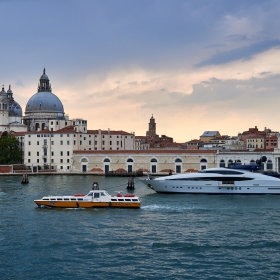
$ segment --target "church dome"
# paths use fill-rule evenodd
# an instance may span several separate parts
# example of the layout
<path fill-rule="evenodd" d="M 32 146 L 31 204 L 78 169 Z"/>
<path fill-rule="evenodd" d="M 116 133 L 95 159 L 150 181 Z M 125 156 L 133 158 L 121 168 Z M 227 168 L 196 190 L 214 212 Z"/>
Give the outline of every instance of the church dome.
<path fill-rule="evenodd" d="M 22 110 L 21 106 L 16 102 L 17 101 L 11 100 L 9 104 L 9 116 L 22 117 Z"/>
<path fill-rule="evenodd" d="M 44 68 L 43 74 L 40 78 L 40 83 L 38 87 L 38 92 L 31 97 L 27 103 L 25 111 L 25 114 L 36 113 L 60 113 L 64 115 L 64 108 L 62 103 L 58 97 L 50 91 L 52 90 L 50 85 L 48 76 L 45 74 L 45 70 Z"/>
<path fill-rule="evenodd" d="M 25 111 L 25 113 L 33 113 L 37 112 L 46 113 L 64 113 L 64 109 L 62 104 L 60 100 L 56 95 L 51 92 L 38 92 L 31 97 L 27 103 Z"/>

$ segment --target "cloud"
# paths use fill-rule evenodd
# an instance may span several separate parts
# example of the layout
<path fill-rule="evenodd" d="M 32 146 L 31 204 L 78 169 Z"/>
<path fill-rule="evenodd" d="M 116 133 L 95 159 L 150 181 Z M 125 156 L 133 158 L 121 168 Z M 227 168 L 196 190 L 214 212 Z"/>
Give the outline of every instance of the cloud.
<path fill-rule="evenodd" d="M 269 40 L 256 43 L 252 44 L 248 46 L 238 48 L 228 51 L 224 52 L 220 52 L 205 60 L 195 65 L 197 67 L 201 67 L 211 65 L 218 65 L 227 63 L 232 62 L 238 60 L 247 60 L 252 59 L 253 56 L 274 48 L 279 48 L 280 44 L 280 40 L 275 39 L 273 40 Z"/>

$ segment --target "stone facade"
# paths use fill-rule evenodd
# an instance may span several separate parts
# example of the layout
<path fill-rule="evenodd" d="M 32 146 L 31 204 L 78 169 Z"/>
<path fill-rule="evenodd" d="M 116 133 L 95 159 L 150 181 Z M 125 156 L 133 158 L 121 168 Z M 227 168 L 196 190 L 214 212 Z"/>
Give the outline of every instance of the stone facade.
<path fill-rule="evenodd" d="M 217 151 L 212 150 L 200 151 L 174 150 L 130 150 L 125 151 L 73 151 L 73 171 L 94 172 L 98 172 L 115 171 L 119 170 L 132 172 L 133 171 L 140 171 L 156 173 L 166 173 L 171 170 L 173 173 L 194 172 L 203 169 L 217 166 L 217 159 L 216 161 Z"/>

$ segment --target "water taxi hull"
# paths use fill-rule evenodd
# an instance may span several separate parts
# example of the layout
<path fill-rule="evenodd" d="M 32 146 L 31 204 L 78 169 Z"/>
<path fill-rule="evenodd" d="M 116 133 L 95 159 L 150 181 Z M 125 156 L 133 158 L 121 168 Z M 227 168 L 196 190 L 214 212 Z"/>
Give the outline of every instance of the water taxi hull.
<path fill-rule="evenodd" d="M 79 201 L 74 202 L 70 201 L 48 201 L 36 200 L 34 201 L 39 207 L 43 206 L 57 208 L 89 208 L 108 207 L 129 208 L 140 208 L 140 203 L 120 202 L 99 202 Z"/>

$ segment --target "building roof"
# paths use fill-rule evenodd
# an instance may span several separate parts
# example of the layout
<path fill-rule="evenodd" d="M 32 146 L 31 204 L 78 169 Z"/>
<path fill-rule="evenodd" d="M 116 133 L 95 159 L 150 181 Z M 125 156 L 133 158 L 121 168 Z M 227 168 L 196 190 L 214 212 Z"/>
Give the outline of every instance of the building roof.
<path fill-rule="evenodd" d="M 88 155 L 107 154 L 129 154 L 127 155 L 136 154 L 148 154 L 152 155 L 163 154 L 216 154 L 218 150 L 169 150 L 165 150 L 159 149 L 161 150 L 74 150 L 73 153 L 74 154 L 78 155 L 79 154 L 83 155 L 88 154 Z"/>
<path fill-rule="evenodd" d="M 214 137 L 220 132 L 216 131 L 206 131 L 200 136 L 203 137 Z"/>

